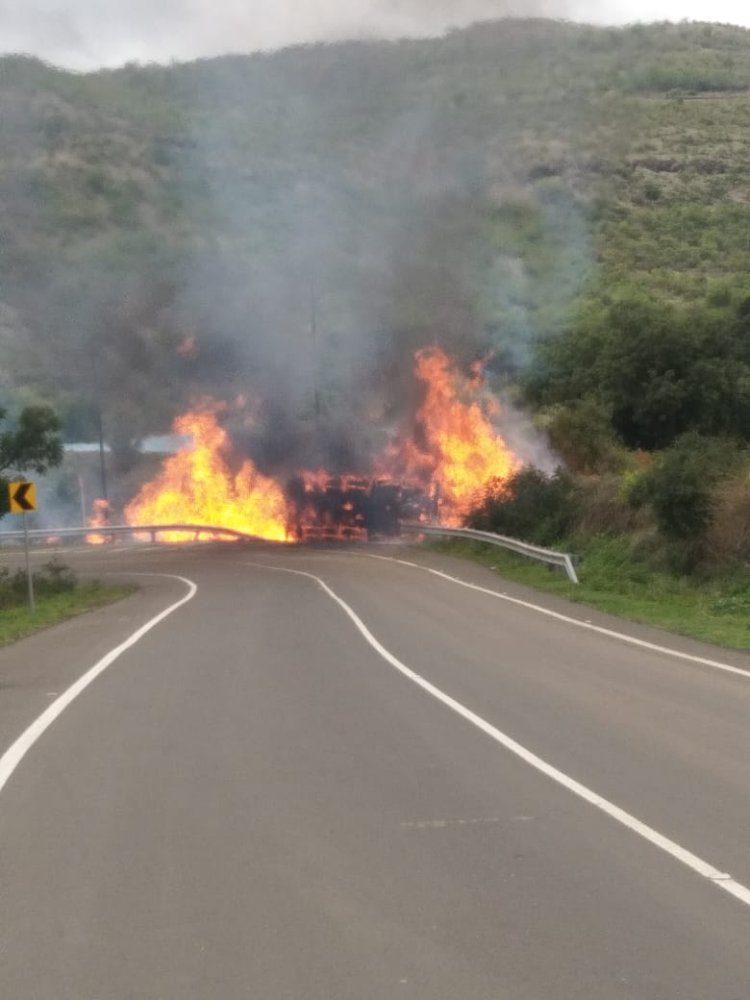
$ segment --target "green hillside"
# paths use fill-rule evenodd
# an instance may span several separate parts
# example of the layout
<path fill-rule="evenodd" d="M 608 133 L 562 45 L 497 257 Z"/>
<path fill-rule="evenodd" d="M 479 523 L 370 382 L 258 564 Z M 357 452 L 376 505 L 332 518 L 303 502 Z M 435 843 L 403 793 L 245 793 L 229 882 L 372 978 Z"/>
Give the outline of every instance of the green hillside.
<path fill-rule="evenodd" d="M 750 269 L 750 31 L 710 25 L 663 25 L 615 30 L 539 21 L 485 24 L 435 40 L 314 46 L 249 57 L 228 57 L 169 67 L 137 66 L 85 75 L 66 73 L 21 56 L 0 59 L 0 377 L 8 396 L 51 398 L 62 409 L 70 436 L 91 436 L 98 405 L 114 442 L 166 427 L 174 412 L 198 391 L 223 394 L 274 387 L 301 420 L 309 413 L 312 366 L 328 411 L 361 392 L 368 366 L 388 374 L 406 349 L 436 338 L 460 354 L 494 346 L 505 375 L 527 367 L 538 341 L 572 328 L 585 300 L 594 311 L 631 290 L 661 303 L 730 309 L 747 295 Z M 318 342 L 310 346 L 310 312 L 315 312 Z"/>

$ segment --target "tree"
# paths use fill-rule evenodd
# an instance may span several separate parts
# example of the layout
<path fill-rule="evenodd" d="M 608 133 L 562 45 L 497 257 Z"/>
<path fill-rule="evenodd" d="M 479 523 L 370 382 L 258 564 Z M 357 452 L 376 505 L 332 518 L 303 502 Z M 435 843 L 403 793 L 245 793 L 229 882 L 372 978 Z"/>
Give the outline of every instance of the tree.
<path fill-rule="evenodd" d="M 727 436 L 750 441 L 750 368 L 746 308 L 718 311 L 703 307 L 689 311 L 630 292 L 604 309 L 588 307 L 568 333 L 543 347 L 526 385 L 530 400 L 538 405 L 563 405 L 590 416 L 597 426 L 605 413 L 615 433 L 626 447 L 652 451 L 667 448 L 681 435 L 693 430 L 704 436 Z"/>
<path fill-rule="evenodd" d="M 467 527 L 488 531 L 545 545 L 558 543 L 571 528 L 575 514 L 575 503 L 573 493 L 573 480 L 567 472 L 559 468 L 554 475 L 549 475 L 530 465 L 519 470 L 506 482 L 494 482 L 487 485 L 482 502 L 466 518 Z"/>
<path fill-rule="evenodd" d="M 615 436 L 607 409 L 597 398 L 589 396 L 566 404 L 556 404 L 546 415 L 546 429 L 553 449 L 564 461 L 566 468 L 574 474 L 590 475 L 618 469 L 622 466 L 624 451 Z"/>
<path fill-rule="evenodd" d="M 8 512 L 7 473 L 20 474 L 30 470 L 41 475 L 50 468 L 61 465 L 63 454 L 62 441 L 59 434 L 60 424 L 56 415 L 50 407 L 42 405 L 26 406 L 20 414 L 15 428 L 0 432 L 0 517 Z M 7 419 L 7 411 L 0 406 L 0 423 Z"/>

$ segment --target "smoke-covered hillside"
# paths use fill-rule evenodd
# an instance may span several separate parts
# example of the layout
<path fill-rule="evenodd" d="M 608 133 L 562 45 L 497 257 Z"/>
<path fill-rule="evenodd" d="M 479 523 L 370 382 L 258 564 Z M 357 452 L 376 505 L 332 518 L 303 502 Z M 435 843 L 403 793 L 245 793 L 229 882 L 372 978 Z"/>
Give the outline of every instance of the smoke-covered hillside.
<path fill-rule="evenodd" d="M 131 439 L 165 429 L 176 412 L 200 395 L 254 397 L 263 403 L 244 435 L 263 467 L 304 460 L 349 467 L 405 404 L 414 348 L 436 342 L 467 362 L 492 348 L 498 377 L 510 377 L 528 362 L 536 340 L 568 328 L 579 298 L 602 299 L 627 281 L 668 300 L 731 299 L 750 271 L 750 32 L 726 27 L 666 25 L 619 30 L 532 21 L 489 23 L 435 40 L 313 46 L 270 54 L 74 75 L 19 57 L 0 59 L 0 375 L 4 397 L 41 397 L 60 408 L 69 438 L 94 438 L 100 408 L 108 440 L 123 455 Z"/>

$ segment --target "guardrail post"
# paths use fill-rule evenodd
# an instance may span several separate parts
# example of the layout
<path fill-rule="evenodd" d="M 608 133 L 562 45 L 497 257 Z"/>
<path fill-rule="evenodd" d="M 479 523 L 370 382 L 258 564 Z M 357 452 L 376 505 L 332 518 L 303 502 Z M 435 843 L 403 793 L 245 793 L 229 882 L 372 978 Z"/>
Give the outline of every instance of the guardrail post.
<path fill-rule="evenodd" d="M 565 558 L 565 566 L 568 577 L 571 582 L 577 585 L 579 584 L 579 580 L 575 568 L 572 557 L 566 553 Z"/>

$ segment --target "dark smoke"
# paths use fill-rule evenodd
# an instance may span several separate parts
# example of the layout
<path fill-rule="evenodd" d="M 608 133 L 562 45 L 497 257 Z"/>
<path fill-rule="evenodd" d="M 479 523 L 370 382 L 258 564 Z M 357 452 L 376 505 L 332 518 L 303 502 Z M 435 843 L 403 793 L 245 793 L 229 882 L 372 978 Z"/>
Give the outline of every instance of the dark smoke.
<path fill-rule="evenodd" d="M 507 29 L 522 35 L 525 26 L 497 24 L 440 43 L 350 44 L 293 50 L 271 56 L 233 57 L 171 68 L 130 69 L 89 79 L 93 96 L 101 86 L 117 108 L 164 91 L 169 114 L 179 113 L 178 127 L 168 116 L 132 173 L 152 186 L 149 206 L 166 204 L 171 215 L 139 228 L 125 212 L 122 225 L 63 246 L 50 239 L 33 272 L 21 245 L 14 250 L 27 269 L 10 305 L 33 326 L 34 338 L 14 337 L 24 368 L 44 391 L 62 397 L 69 437 L 93 441 L 101 415 L 115 470 L 129 476 L 133 442 L 167 430 L 173 416 L 207 395 L 232 404 L 223 416 L 239 449 L 282 480 L 304 467 L 365 474 L 395 430 L 411 425 L 422 394 L 413 377 L 414 351 L 435 343 L 465 366 L 495 348 L 498 377 L 523 362 L 534 330 L 516 290 L 526 278 L 524 263 L 513 246 L 498 246 L 492 222 L 507 204 L 521 201 L 572 236 L 564 248 L 584 244 L 574 211 L 567 217 L 554 199 L 538 199 L 531 182 L 513 167 L 503 148 L 503 112 L 474 83 L 471 52 L 478 51 L 491 72 Z M 68 131 L 82 128 L 76 104 L 60 100 L 35 123 L 28 158 L 66 155 Z M 43 179 L 28 172 L 11 202 L 20 212 L 26 204 L 40 244 L 49 235 Z M 94 121 L 111 158 L 144 134 L 133 126 L 130 134 L 99 96 L 105 108 Z M 87 178 L 83 206 L 107 193 L 108 170 L 124 174 L 131 166 L 116 158 Z M 494 329 L 488 319 L 498 302 L 515 318 L 513 328 Z M 16 115 L 19 130 L 28 129 L 30 101 Z M 417 17 L 424 5 L 412 3 L 398 14 Z M 516 436 L 521 443 L 533 436 L 528 426 Z"/>
<path fill-rule="evenodd" d="M 338 164 L 313 163 L 307 180 L 277 192 L 278 233 L 271 233 L 273 243 L 244 258 L 203 252 L 195 258 L 183 302 L 184 313 L 193 316 L 201 345 L 220 341 L 231 346 L 234 365 L 227 367 L 227 384 L 216 387 L 224 395 L 246 392 L 263 402 L 260 424 L 247 432 L 236 426 L 233 432 L 267 471 L 278 474 L 305 467 L 367 471 L 391 430 L 405 420 L 420 400 L 412 375 L 415 350 L 433 342 L 468 364 L 486 347 L 468 276 L 481 267 L 486 183 L 480 167 L 455 139 L 450 125 L 429 101 L 411 102 L 369 138 L 387 187 L 373 193 L 354 190 Z M 249 190 L 219 184 L 211 165 L 235 159 L 230 139 L 211 130 L 195 133 L 207 177 L 212 180 L 212 205 L 220 224 L 236 242 L 252 234 L 258 208 Z M 298 81 L 281 77 L 276 82 L 292 110 L 300 99 L 304 106 L 281 130 L 281 139 L 296 147 L 298 137 L 284 132 L 298 129 L 311 136 L 324 137 L 334 123 L 320 114 L 327 101 L 315 104 L 297 92 Z M 214 99 L 219 107 L 236 100 L 233 81 Z M 203 353 L 195 368 L 206 364 Z"/>

